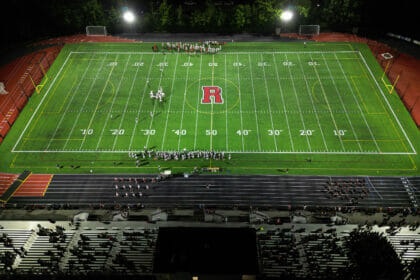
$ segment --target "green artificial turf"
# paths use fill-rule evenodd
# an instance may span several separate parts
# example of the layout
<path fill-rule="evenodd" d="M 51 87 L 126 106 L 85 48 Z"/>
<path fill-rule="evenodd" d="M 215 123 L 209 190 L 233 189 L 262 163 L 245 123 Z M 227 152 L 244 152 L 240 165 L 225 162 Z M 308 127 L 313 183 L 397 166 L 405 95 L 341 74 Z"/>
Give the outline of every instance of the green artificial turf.
<path fill-rule="evenodd" d="M 366 45 L 354 43 L 309 43 L 305 46 L 301 43 L 228 43 L 219 54 L 190 55 L 180 52 L 152 52 L 152 44 L 87 44 L 66 45 L 44 79 L 41 94 L 34 94 L 0 147 L 1 158 L 0 165 L 3 172 L 20 172 L 26 169 L 36 172 L 73 173 L 100 173 L 157 172 L 157 167 L 170 168 L 175 172 L 190 171 L 194 167 L 219 167 L 230 173 L 392 175 L 419 175 L 420 133 L 395 92 L 391 95 L 381 79 L 382 71 Z M 232 155 L 232 160 L 214 161 L 200 159 L 172 161 L 144 160 L 138 168 L 127 153 L 142 151 L 145 146 L 156 151 L 217 151 Z M 204 86 L 220 87 L 223 103 L 202 103 Z M 149 91 L 156 92 L 160 86 L 167 95 L 162 103 L 149 97 Z"/>

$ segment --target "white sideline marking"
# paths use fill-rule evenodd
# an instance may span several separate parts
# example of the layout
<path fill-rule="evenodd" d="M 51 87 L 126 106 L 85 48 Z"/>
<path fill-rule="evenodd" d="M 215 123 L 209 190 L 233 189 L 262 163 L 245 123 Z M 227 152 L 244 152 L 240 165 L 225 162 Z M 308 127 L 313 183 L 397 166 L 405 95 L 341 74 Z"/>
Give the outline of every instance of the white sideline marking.
<path fill-rule="evenodd" d="M 31 123 L 34 117 L 38 111 L 44 100 L 49 93 L 49 92 L 52 87 L 52 85 L 54 85 L 57 78 L 60 74 L 63 68 L 66 64 L 68 60 L 73 52 L 70 52 L 67 57 L 53 81 L 49 87 L 47 91 L 32 115 L 30 119 L 22 132 L 16 143 L 13 147 L 11 151 L 11 152 L 15 152 L 15 149 L 16 147 L 20 142 L 23 135 L 26 131 L 26 130 Z"/>
<path fill-rule="evenodd" d="M 281 54 L 286 54 L 305 53 L 309 54 L 312 53 L 330 53 L 335 52 L 333 51 L 299 51 L 267 52 L 230 52 L 226 52 L 218 53 L 219 55 L 224 54 L 222 55 L 229 54 Z M 83 54 L 89 53 L 104 54 L 157 54 L 164 55 L 163 53 L 147 52 L 102 52 L 82 51 L 75 51 L 72 53 Z M 337 53 L 356 53 L 359 51 L 335 51 Z M 181 54 L 188 55 L 190 54 L 186 54 L 183 52 L 177 52 L 173 54 Z M 173 53 L 165 53 L 165 55 L 169 54 Z"/>
<path fill-rule="evenodd" d="M 391 152 L 381 152 L 383 153 L 375 152 L 328 152 L 310 151 L 312 152 L 304 151 L 281 151 L 277 152 L 273 151 L 260 151 L 262 152 L 256 151 L 226 151 L 218 150 L 217 152 L 233 153 L 240 154 L 345 154 L 350 155 L 348 154 L 363 155 L 413 155 L 417 153 Z M 118 150 L 114 151 L 110 150 L 99 150 L 101 151 L 93 150 L 69 150 L 65 151 L 61 150 L 47 150 L 45 151 L 27 150 L 25 151 L 13 151 L 16 153 L 119 153 L 138 152 L 138 150 Z M 176 152 L 172 150 L 166 151 L 156 151 L 159 152 Z"/>
<path fill-rule="evenodd" d="M 402 126 L 389 103 L 377 81 L 374 76 L 370 68 L 366 62 L 363 56 L 359 50 L 358 53 L 362 59 L 365 65 L 369 71 L 371 75 L 372 78 L 376 84 L 380 91 L 388 106 L 392 113 L 394 117 L 404 134 L 407 140 L 411 147 L 414 154 L 418 154 L 417 153 L 411 142 Z"/>

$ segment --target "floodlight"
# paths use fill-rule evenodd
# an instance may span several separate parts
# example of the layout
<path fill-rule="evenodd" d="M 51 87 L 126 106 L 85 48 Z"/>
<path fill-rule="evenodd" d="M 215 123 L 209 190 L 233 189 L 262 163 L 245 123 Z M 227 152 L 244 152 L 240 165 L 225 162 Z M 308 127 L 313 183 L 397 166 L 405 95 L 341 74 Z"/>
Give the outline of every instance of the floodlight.
<path fill-rule="evenodd" d="M 290 11 L 287 10 L 285 11 L 281 14 L 281 20 L 284 21 L 290 21 L 292 19 L 293 15 L 294 14 Z"/>
<path fill-rule="evenodd" d="M 123 15 L 124 20 L 129 23 L 132 23 L 135 19 L 135 15 L 130 11 L 126 11 Z"/>

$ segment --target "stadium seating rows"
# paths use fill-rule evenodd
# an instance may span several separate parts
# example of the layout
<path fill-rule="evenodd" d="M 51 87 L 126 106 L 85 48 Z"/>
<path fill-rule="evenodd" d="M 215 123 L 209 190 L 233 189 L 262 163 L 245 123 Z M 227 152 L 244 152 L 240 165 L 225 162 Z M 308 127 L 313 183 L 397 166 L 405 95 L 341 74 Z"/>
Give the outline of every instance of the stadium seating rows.
<path fill-rule="evenodd" d="M 105 224 L 97 222 L 84 222 L 75 224 L 64 222 L 58 222 L 54 224 L 47 222 L 19 222 L 6 222 L 8 229 L 0 228 L 0 272 L 14 269 L 18 272 L 45 273 L 54 273 L 58 271 L 74 273 L 113 271 L 118 271 L 130 274 L 149 274 L 153 272 L 153 261 L 159 229 L 157 225 L 146 224 L 142 222 L 118 223 Z M 337 275 L 341 269 L 348 266 L 347 250 L 343 244 L 350 232 L 361 228 L 356 225 L 329 226 L 321 224 L 284 224 L 282 225 L 260 225 L 256 226 L 258 253 L 262 267 L 262 272 L 265 276 L 278 278 L 286 274 L 293 274 L 299 276 L 310 275 L 314 277 L 325 275 Z M 402 259 L 409 262 L 420 256 L 420 239 L 418 235 L 419 229 L 379 227 L 375 227 L 370 230 L 384 233 Z"/>

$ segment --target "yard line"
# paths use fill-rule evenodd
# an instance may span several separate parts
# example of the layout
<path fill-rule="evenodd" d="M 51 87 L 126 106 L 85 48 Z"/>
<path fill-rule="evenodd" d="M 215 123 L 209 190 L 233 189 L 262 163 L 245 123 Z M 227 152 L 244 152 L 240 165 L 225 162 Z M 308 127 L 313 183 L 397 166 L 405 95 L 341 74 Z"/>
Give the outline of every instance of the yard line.
<path fill-rule="evenodd" d="M 310 92 L 308 83 L 305 77 L 305 75 L 301 61 L 301 60 L 298 54 L 297 55 L 299 63 L 304 79 L 309 97 L 311 101 L 313 109 L 314 110 L 317 121 L 321 134 L 326 151 L 328 152 L 328 148 L 326 143 L 324 135 L 319 119 L 319 117 L 314 104 L 313 99 Z"/>
<path fill-rule="evenodd" d="M 97 150 L 99 146 L 101 141 L 111 113 L 117 96 L 119 94 L 115 94 L 112 102 L 110 110 L 109 110 L 107 115 L 105 121 L 100 137 L 97 144 L 96 149 Z M 117 93 L 118 93 L 128 64 L 131 57 L 131 53 L 129 56 L 125 67 L 121 78 L 119 84 L 117 88 Z M 137 67 L 135 76 L 134 77 L 133 81 L 127 101 L 129 100 L 132 89 L 134 84 L 135 78 L 140 67 Z M 140 60 L 141 61 L 143 55 L 141 55 Z M 126 110 L 125 111 L 124 109 L 123 114 L 125 114 Z M 116 137 L 118 137 L 119 133 L 118 132 Z"/>
<path fill-rule="evenodd" d="M 242 147 L 242 151 L 244 151 L 244 143 L 243 130 L 243 121 L 241 99 L 241 94 L 240 79 L 239 66 L 237 66 L 238 72 L 238 78 L 239 96 L 240 111 L 241 127 L 241 133 Z M 239 58 L 237 54 L 237 65 L 239 65 Z"/>
<path fill-rule="evenodd" d="M 195 128 L 194 145 L 194 150 L 196 150 L 197 131 L 198 123 L 198 114 L 200 99 L 200 82 L 202 71 L 202 59 L 203 55 L 201 55 L 200 58 L 200 68 L 199 72 L 198 87 L 197 103 L 196 112 L 196 121 Z"/>
<path fill-rule="evenodd" d="M 52 87 L 52 85 L 54 85 L 57 78 L 61 73 L 62 70 L 67 63 L 68 60 L 72 54 L 72 52 L 70 52 L 67 57 L 65 61 L 61 67 L 59 71 L 50 85 L 47 91 L 44 95 L 34 112 L 29 120 L 26 125 L 24 129 L 13 147 L 11 151 L 11 152 L 15 152 L 15 149 L 20 142 L 21 139 L 26 130 L 29 126 L 31 124 L 32 120 L 37 113 L 39 109 L 43 103 L 44 100 L 49 93 L 49 92 Z"/>
<path fill-rule="evenodd" d="M 354 93 L 353 89 L 350 84 L 339 60 L 336 54 L 334 52 L 334 55 L 337 61 L 341 71 L 342 72 L 348 86 L 356 103 L 360 113 L 367 127 L 372 138 L 376 145 L 378 150 L 379 150 L 378 144 L 376 143 L 376 139 L 374 136 L 370 127 L 362 110 L 357 98 Z M 363 151 L 362 149 L 361 151 Z"/>
<path fill-rule="evenodd" d="M 47 151 L 50 145 L 51 145 L 52 141 L 55 137 L 60 126 L 65 117 L 68 110 L 75 96 L 77 91 L 78 91 L 83 80 L 91 64 L 92 60 L 90 60 L 88 65 L 85 70 L 84 74 L 83 74 L 81 79 L 72 96 L 69 102 L 68 102 L 65 110 L 61 117 L 59 122 L 46 148 Z M 96 75 L 96 78 L 99 73 L 102 67 L 105 60 L 106 56 L 105 56 L 100 67 Z M 91 57 L 93 58 L 95 55 L 95 54 Z M 92 85 L 93 87 L 93 83 L 94 83 L 93 81 Z"/>
<path fill-rule="evenodd" d="M 291 73 L 290 67 L 287 66 L 291 80 L 292 84 L 293 90 L 294 91 L 297 103 L 300 116 L 303 127 L 306 132 L 306 127 L 304 121 L 300 104 L 297 93 L 295 86 L 293 77 Z M 310 153 L 312 151 L 309 140 L 308 135 L 306 135 L 307 142 Z M 288 63 L 288 58 L 286 53 L 285 56 L 286 60 Z"/>
<path fill-rule="evenodd" d="M 138 118 L 140 115 L 141 110 L 144 98 L 148 84 L 149 79 L 155 55 L 155 53 L 153 53 L 152 60 L 149 67 L 146 83 L 145 83 L 143 92 L 141 101 L 139 105 L 138 112 L 136 117 Z M 132 144 L 138 123 L 135 123 L 135 124 L 131 138 L 130 137 L 130 142 L 128 150 L 131 151 Z M 117 136 L 118 138 L 118 135 Z"/>
<path fill-rule="evenodd" d="M 328 110 L 329 108 L 330 115 L 334 124 L 334 126 L 337 131 L 339 130 L 331 109 L 329 102 L 327 98 L 325 90 L 323 86 L 317 70 L 315 65 L 313 65 L 313 68 L 315 72 L 319 82 L 321 89 L 322 92 L 324 96 L 324 98 L 327 104 Z M 344 145 L 342 139 L 342 138 L 339 134 L 338 137 L 341 144 L 343 151 L 345 151 Z M 313 61 L 313 59 L 311 55 L 310 56 L 312 63 Z"/>
<path fill-rule="evenodd" d="M 211 100 L 211 119 L 210 142 L 210 151 L 213 151 L 212 143 L 213 133 L 212 134 L 213 128 L 213 103 Z M 212 56 L 212 86 L 214 85 L 214 53 Z"/>
<path fill-rule="evenodd" d="M 385 96 L 382 90 L 374 76 L 370 68 L 367 64 L 363 56 L 359 50 L 358 52 L 359 56 L 361 57 L 371 76 L 375 83 L 379 89 L 388 106 L 388 107 L 391 111 L 395 119 L 400 127 L 406 138 L 411 147 L 414 154 L 418 154 L 417 153 L 411 142 L 401 124 L 391 106 L 389 103 L 388 99 Z"/>
<path fill-rule="evenodd" d="M 189 70 L 191 67 L 187 67 L 187 73 L 185 81 L 185 86 L 184 95 L 182 111 L 181 117 L 181 121 L 179 130 L 182 130 L 183 122 L 184 113 L 184 109 L 186 101 L 187 85 L 188 80 Z M 181 133 L 179 133 L 178 148 L 177 150 L 179 151 L 180 147 L 181 137 Z M 188 59 L 188 63 L 190 62 L 190 58 L 191 58 L 189 55 Z"/>
<path fill-rule="evenodd" d="M 227 101 L 227 94 L 225 94 L 224 99 L 225 103 L 226 123 L 226 148 L 227 152 L 229 150 L 228 145 L 228 117 L 227 110 L 228 112 Z M 227 66 L 226 55 L 224 55 L 225 65 L 225 92 L 227 89 Z"/>
<path fill-rule="evenodd" d="M 176 58 L 174 74 L 173 76 L 171 89 L 170 93 L 171 95 L 169 98 L 169 102 L 167 114 L 165 126 L 164 133 L 162 141 L 161 149 L 162 151 L 164 150 L 164 146 L 166 134 L 168 122 L 169 112 L 170 114 L 171 103 L 172 97 L 174 93 L 173 92 L 174 85 L 176 72 L 177 68 L 177 64 L 179 55 L 177 54 L 176 53 Z"/>
<path fill-rule="evenodd" d="M 360 151 L 362 151 L 363 150 L 361 146 L 356 132 L 354 128 L 348 113 L 344 103 L 341 97 L 341 95 L 338 89 L 331 72 L 324 55 L 323 53 L 322 56 L 332 81 L 335 89 L 345 112 L 346 117 L 355 136 L 355 138 L 359 147 Z M 375 144 L 379 152 L 380 152 L 379 148 L 375 140 Z"/>
<path fill-rule="evenodd" d="M 114 64 L 109 74 L 108 75 L 107 79 L 103 88 L 100 96 L 98 100 L 92 116 L 86 129 L 89 130 L 91 126 L 97 111 L 99 104 L 101 101 L 106 88 L 108 84 L 110 78 L 116 65 Z M 79 148 L 80 149 L 82 149 L 82 147 L 86 139 L 87 133 L 86 133 L 83 138 L 82 142 Z M 118 57 L 118 55 L 117 55 L 114 61 L 115 62 L 117 61 Z"/>
<path fill-rule="evenodd" d="M 153 122 L 156 109 L 156 106 L 158 102 L 156 98 L 155 103 L 153 108 L 153 112 L 152 114 L 150 123 L 149 127 L 149 131 L 151 130 Z M 162 69 L 160 78 L 158 86 L 158 90 L 161 84 L 163 73 L 163 68 L 160 69 Z M 148 145 L 150 137 L 150 133 L 148 133 L 146 143 L 146 147 L 148 147 Z M 167 57 L 165 54 L 163 62 L 165 62 Z"/>
<path fill-rule="evenodd" d="M 252 92 L 253 94 L 254 108 L 256 120 L 257 132 L 258 139 L 258 143 L 259 151 L 261 151 L 260 135 L 259 132 L 258 119 L 256 109 L 255 95 L 254 84 L 252 72 L 252 64 L 250 54 L 248 54 L 249 62 L 249 66 L 251 77 Z"/>
<path fill-rule="evenodd" d="M 272 115 L 271 109 L 270 100 L 268 92 L 268 88 L 267 83 L 265 71 L 265 67 L 263 64 L 263 70 L 265 85 L 266 93 L 268 101 L 268 107 L 270 115 L 271 122 L 272 128 L 273 132 L 274 131 L 274 125 Z M 277 142 L 275 134 L 273 133 L 273 137 L 275 146 L 275 150 L 278 151 L 277 144 Z M 263 62 L 263 57 L 261 53 L 261 58 Z"/>
<path fill-rule="evenodd" d="M 288 129 L 291 146 L 293 151 L 294 151 L 294 147 L 292 138 L 291 133 L 290 127 L 286 110 L 285 104 L 282 87 L 281 86 L 278 72 L 276 59 L 274 54 L 272 54 L 276 72 L 277 80 L 280 91 L 280 93 L 283 105 L 284 115 L 285 113 L 286 122 Z"/>

